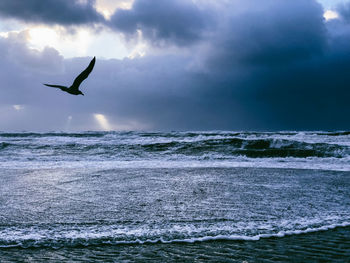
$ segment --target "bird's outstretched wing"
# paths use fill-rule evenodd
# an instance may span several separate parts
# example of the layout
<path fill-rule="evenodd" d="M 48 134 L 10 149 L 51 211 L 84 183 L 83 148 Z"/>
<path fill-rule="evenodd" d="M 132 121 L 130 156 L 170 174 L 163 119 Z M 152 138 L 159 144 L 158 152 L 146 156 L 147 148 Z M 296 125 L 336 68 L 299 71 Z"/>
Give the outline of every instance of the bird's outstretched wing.
<path fill-rule="evenodd" d="M 83 81 L 87 78 L 93 69 L 95 64 L 95 57 L 94 57 L 89 64 L 87 68 L 76 77 L 71 87 L 71 89 L 76 89 L 77 91 L 79 87 L 82 82 Z"/>
<path fill-rule="evenodd" d="M 63 91 L 67 91 L 68 88 L 64 86 L 58 85 L 44 84 L 45 86 L 57 88 L 61 89 Z"/>

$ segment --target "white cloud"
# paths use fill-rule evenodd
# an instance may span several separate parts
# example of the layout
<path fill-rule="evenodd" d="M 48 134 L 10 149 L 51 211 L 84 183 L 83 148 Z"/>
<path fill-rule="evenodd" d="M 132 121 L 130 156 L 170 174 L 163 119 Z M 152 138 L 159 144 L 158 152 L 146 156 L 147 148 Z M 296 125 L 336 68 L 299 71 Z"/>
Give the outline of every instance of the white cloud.
<path fill-rule="evenodd" d="M 117 8 L 124 9 L 131 9 L 132 5 L 134 1 L 132 0 L 97 0 L 96 3 L 96 10 L 103 14 L 106 19 L 109 19 L 110 17 L 114 12 Z"/>
<path fill-rule="evenodd" d="M 53 47 L 66 57 L 87 56 L 88 49 L 92 42 L 94 38 L 93 34 L 88 30 L 83 28 L 81 29 L 77 29 L 76 34 L 65 34 L 64 32 L 60 32 L 54 28 L 46 27 L 37 27 L 29 29 L 31 38 L 29 43 L 35 48 L 39 48 L 41 50 L 47 46 Z"/>
<path fill-rule="evenodd" d="M 0 37 L 5 38 L 10 38 L 17 41 L 25 42 L 30 49 L 41 51 L 48 47 L 51 47 L 57 50 L 64 58 L 70 58 L 88 56 L 94 56 L 106 58 L 106 59 L 113 58 L 121 59 L 129 56 L 136 48 L 139 49 L 136 43 L 126 43 L 121 35 L 110 30 L 104 30 L 98 33 L 93 30 L 90 30 L 86 28 L 77 28 L 75 34 L 71 34 L 61 27 L 57 26 L 41 26 L 27 26 L 18 31 L 7 31 L 0 32 Z"/>
<path fill-rule="evenodd" d="M 336 12 L 332 10 L 326 10 L 325 14 L 324 12 L 324 17 L 327 21 L 330 20 L 339 18 L 339 14 Z"/>
<path fill-rule="evenodd" d="M 23 110 L 24 108 L 24 106 L 22 105 L 13 105 L 13 108 L 17 111 Z"/>

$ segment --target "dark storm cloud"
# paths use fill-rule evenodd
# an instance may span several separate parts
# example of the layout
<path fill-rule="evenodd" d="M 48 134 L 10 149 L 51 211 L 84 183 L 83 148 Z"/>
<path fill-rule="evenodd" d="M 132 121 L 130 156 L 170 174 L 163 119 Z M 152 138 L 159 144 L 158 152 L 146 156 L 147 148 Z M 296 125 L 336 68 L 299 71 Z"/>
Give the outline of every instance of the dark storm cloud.
<path fill-rule="evenodd" d="M 211 40 L 212 46 L 211 52 L 213 61 L 217 61 L 218 66 L 228 66 L 234 64 L 246 64 L 257 65 L 262 64 L 266 65 L 283 64 L 302 59 L 306 59 L 316 55 L 322 54 L 327 41 L 326 30 L 323 17 L 323 11 L 320 5 L 314 1 L 297 0 L 293 1 L 266 0 L 261 4 L 251 0 L 240 5 L 240 11 L 235 14 L 236 7 L 234 4 L 228 8 L 233 15 L 223 21 Z"/>
<path fill-rule="evenodd" d="M 322 7 L 315 1 L 307 0 L 285 1 L 273 0 L 263 1 L 250 0 L 243 3 L 238 1 L 226 5 L 221 9 L 222 15 L 215 28 L 202 39 L 204 45 L 191 49 L 195 57 L 188 60 L 178 57 L 170 63 L 164 58 L 142 60 L 138 63 L 146 63 L 143 76 L 135 77 L 141 81 L 127 86 L 141 86 L 142 90 L 130 94 L 141 94 L 130 97 L 128 101 L 133 100 L 138 102 L 130 108 L 130 112 L 143 109 L 134 115 L 155 123 L 156 127 L 165 128 L 196 129 L 350 129 L 350 110 L 347 100 L 350 96 L 348 72 L 350 65 L 349 55 L 350 51 L 346 40 L 350 37 L 350 32 L 344 30 L 343 24 L 335 30 L 343 33 L 332 35 L 334 28 L 324 20 Z M 162 69 L 158 73 L 156 65 Z M 156 91 L 148 86 L 157 87 Z"/>
<path fill-rule="evenodd" d="M 348 41 L 350 34 L 344 25 L 335 20 L 337 26 L 324 22 L 322 8 L 314 1 L 267 1 L 262 5 L 254 5 L 254 1 L 248 1 L 246 5 L 240 6 L 241 10 L 223 21 L 210 43 L 210 47 L 201 52 L 199 56 L 203 58 L 199 68 L 204 68 L 209 72 L 208 79 L 203 87 L 208 93 L 207 98 L 203 98 L 212 109 L 219 109 L 217 115 L 233 122 L 226 123 L 228 127 L 236 126 L 253 129 L 350 129 L 349 118 L 350 109 L 345 98 L 349 98 L 350 92 L 348 85 L 349 54 Z M 241 120 L 236 121 L 237 115 L 242 116 Z"/>
<path fill-rule="evenodd" d="M 94 7 L 95 3 L 95 0 L 87 0 L 83 1 L 75 0 L 24 0 L 0 0 L 0 15 L 4 17 L 16 18 L 17 19 L 28 22 L 53 24 L 70 25 L 75 25 L 99 22 L 103 21 L 103 16 L 97 12 Z"/>
<path fill-rule="evenodd" d="M 193 42 L 199 39 L 206 28 L 211 19 L 208 12 L 202 10 L 195 4 L 191 1 L 185 0 L 170 0 L 166 1 L 162 0 L 135 0 L 131 10 L 126 10 L 118 9 L 111 18 L 110 25 L 117 30 L 129 35 L 135 34 L 137 30 L 142 30 L 143 36 L 155 44 L 159 44 L 164 42 L 181 45 L 185 45 Z"/>
<path fill-rule="evenodd" d="M 189 51 L 182 54 L 147 56 L 134 59 L 114 60 L 97 60 L 94 71 L 84 84 L 82 89 L 86 96 L 74 97 L 41 85 L 44 82 L 60 83 L 69 85 L 76 75 L 87 65 L 91 58 L 63 59 L 54 49 L 47 49 L 41 52 L 29 49 L 24 44 L 25 32 L 7 39 L 0 38 L 0 55 L 5 58 L 0 61 L 2 85 L 0 89 L 0 130 L 17 128 L 28 129 L 60 130 L 65 129 L 68 116 L 72 116 L 71 124 L 73 129 L 95 129 L 93 113 L 103 113 L 113 125 L 133 122 L 152 129 L 183 130 L 219 129 L 234 130 L 270 130 L 275 129 L 301 130 L 306 129 L 319 130 L 350 129 L 349 85 L 350 81 L 350 30 L 342 18 L 326 22 L 323 18 L 323 10 L 315 1 L 307 0 L 286 1 L 274 0 L 263 1 L 251 0 L 246 2 L 234 1 L 221 8 L 222 15 L 213 28 L 200 28 L 206 31 L 200 39 L 183 48 Z M 19 111 L 11 106 L 18 104 L 24 105 L 24 109 Z M 177 44 L 178 39 L 169 38 L 165 40 Z"/>

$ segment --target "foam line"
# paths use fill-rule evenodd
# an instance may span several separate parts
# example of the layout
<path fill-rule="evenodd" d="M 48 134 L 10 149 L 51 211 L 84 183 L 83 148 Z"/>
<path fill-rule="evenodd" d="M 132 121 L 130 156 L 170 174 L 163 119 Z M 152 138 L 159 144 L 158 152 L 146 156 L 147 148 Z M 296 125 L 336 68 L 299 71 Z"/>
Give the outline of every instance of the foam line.
<path fill-rule="evenodd" d="M 335 224 L 314 228 L 309 228 L 302 230 L 281 231 L 276 233 L 268 234 L 261 234 L 253 236 L 235 235 L 221 235 L 197 237 L 191 237 L 180 239 L 172 239 L 168 240 L 163 238 L 141 240 L 140 238 L 132 240 L 113 240 L 114 236 L 106 236 L 101 233 L 100 238 L 78 238 L 66 237 L 62 237 L 55 239 L 51 239 L 47 240 L 45 237 L 41 237 L 33 233 L 33 235 L 27 235 L 28 240 L 21 239 L 16 241 L 12 237 L 6 240 L 3 236 L 0 240 L 0 248 L 11 248 L 15 247 L 24 248 L 53 247 L 62 247 L 67 246 L 71 247 L 78 246 L 115 245 L 137 245 L 161 243 L 165 244 L 180 243 L 210 242 L 213 241 L 258 241 L 262 239 L 275 238 L 282 238 L 286 236 L 298 235 L 325 231 L 341 227 L 350 227 L 350 222 L 344 222 L 340 224 Z M 35 235 L 38 239 L 33 239 Z M 26 245 L 26 241 L 31 241 Z"/>

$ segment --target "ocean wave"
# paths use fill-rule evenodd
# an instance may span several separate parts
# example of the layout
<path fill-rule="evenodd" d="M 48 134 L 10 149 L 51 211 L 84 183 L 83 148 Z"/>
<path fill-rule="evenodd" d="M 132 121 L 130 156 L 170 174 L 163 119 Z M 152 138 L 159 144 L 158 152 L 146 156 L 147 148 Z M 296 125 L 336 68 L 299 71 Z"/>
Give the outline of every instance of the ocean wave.
<path fill-rule="evenodd" d="M 4 142 L 0 142 L 0 150 L 4 149 L 10 146 L 13 146 L 13 144 Z"/>
<path fill-rule="evenodd" d="M 57 229 L 52 228 L 46 229 L 40 229 L 33 227 L 28 229 L 12 228 L 0 230 L 0 249 L 9 248 L 41 248 L 46 247 L 53 248 L 90 246 L 113 245 L 124 245 L 164 243 L 164 244 L 177 243 L 188 243 L 218 241 L 257 241 L 261 239 L 276 238 L 282 238 L 286 236 L 298 235 L 325 231 L 337 228 L 346 227 L 350 227 L 350 222 L 342 222 L 344 223 L 333 224 L 316 227 L 306 227 L 302 229 L 276 231 L 269 233 L 260 233 L 251 235 L 234 233 L 224 233 L 225 231 L 219 229 L 203 231 L 203 228 L 193 232 L 187 232 L 182 233 L 177 231 L 165 230 L 159 235 L 159 231 L 154 231 L 154 233 L 140 229 L 125 231 L 125 229 L 94 228 L 82 229 Z"/>
<path fill-rule="evenodd" d="M 228 139 L 213 139 L 187 143 L 178 144 L 176 149 L 174 149 L 175 153 L 188 155 L 205 153 L 210 152 L 214 152 L 229 155 L 238 156 L 238 155 L 252 158 L 275 157 L 332 157 L 341 158 L 350 155 L 350 148 L 346 146 L 332 145 L 324 143 L 310 143 L 279 139 L 251 139 L 232 138 Z"/>
<path fill-rule="evenodd" d="M 26 168 L 39 167 L 44 168 L 59 167 L 81 167 L 82 164 L 90 168 L 110 169 L 119 168 L 154 168 L 161 167 L 165 168 L 198 167 L 247 167 L 313 169 L 344 171 L 350 171 L 350 138 L 347 132 L 255 132 L 244 132 L 213 131 L 209 132 L 92 132 L 72 133 L 0 133 L 0 168 L 11 168 L 21 167 Z"/>
<path fill-rule="evenodd" d="M 192 141 L 184 141 L 150 142 L 126 143 L 122 141 L 104 141 L 98 142 L 94 141 L 80 142 L 69 141 L 31 142 L 26 141 L 20 142 L 0 142 L 0 152 L 6 150 L 7 152 L 12 149 L 17 151 L 22 150 L 30 150 L 33 155 L 39 150 L 42 155 L 44 151 L 52 151 L 46 153 L 58 155 L 62 154 L 71 155 L 81 154 L 88 155 L 102 154 L 106 156 L 128 156 L 145 157 L 153 155 L 165 155 L 202 156 L 206 154 L 219 155 L 222 157 L 235 156 L 243 156 L 251 158 L 283 158 L 290 157 L 303 158 L 310 157 L 327 158 L 331 157 L 338 158 L 342 158 L 350 156 L 350 146 L 322 143 L 312 143 L 281 139 L 253 139 L 231 138 L 222 138 L 218 139 L 211 139 Z"/>
<path fill-rule="evenodd" d="M 317 133 L 317 135 L 326 136 L 345 136 L 350 135 L 350 131 L 345 131 L 341 132 L 329 132 Z"/>

